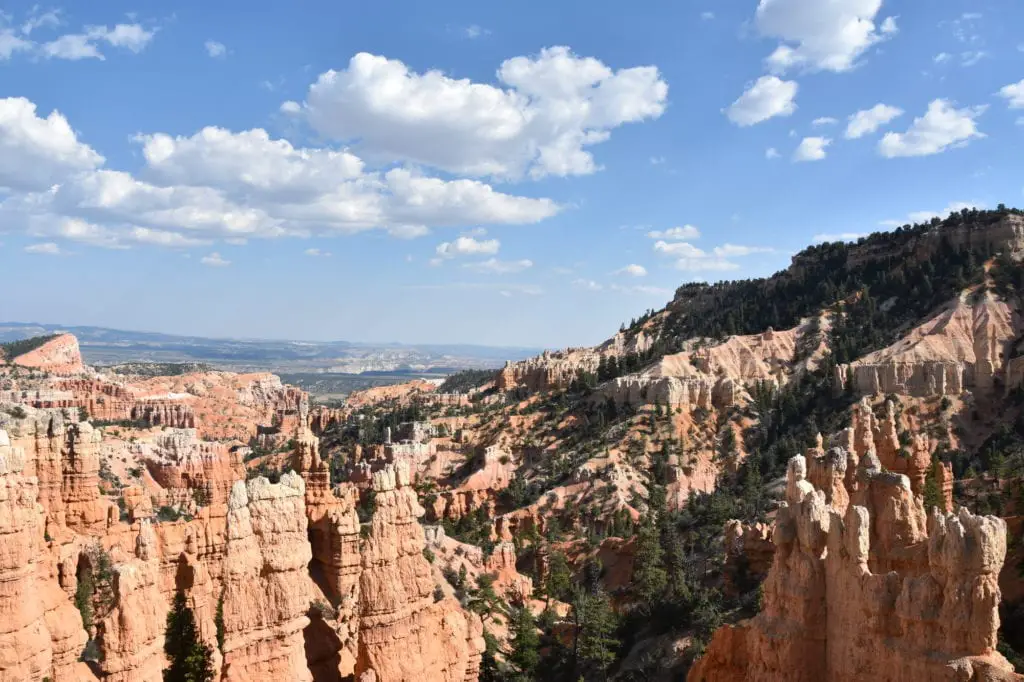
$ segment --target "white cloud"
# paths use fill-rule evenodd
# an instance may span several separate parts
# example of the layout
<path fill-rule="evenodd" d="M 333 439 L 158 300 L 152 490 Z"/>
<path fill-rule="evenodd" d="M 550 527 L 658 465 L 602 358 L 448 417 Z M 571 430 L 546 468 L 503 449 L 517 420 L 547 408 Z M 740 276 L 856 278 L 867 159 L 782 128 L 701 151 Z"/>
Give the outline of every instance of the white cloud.
<path fill-rule="evenodd" d="M 831 144 L 832 140 L 824 137 L 804 137 L 793 153 L 793 161 L 798 162 L 815 161 L 827 158 L 825 149 Z"/>
<path fill-rule="evenodd" d="M 648 275 L 646 268 L 641 265 L 635 264 L 630 264 L 619 269 L 613 274 L 623 274 L 635 277 L 642 277 Z"/>
<path fill-rule="evenodd" d="M 324 251 L 318 248 L 309 248 L 304 251 L 304 254 L 311 257 L 330 257 L 332 254 L 328 251 Z"/>
<path fill-rule="evenodd" d="M 740 257 L 758 253 L 773 253 L 775 249 L 768 247 L 762 247 L 727 244 L 713 248 L 713 255 L 724 258 L 733 257 Z"/>
<path fill-rule="evenodd" d="M 652 156 L 649 160 L 652 165 L 661 165 L 666 162 L 666 158 L 663 156 Z"/>
<path fill-rule="evenodd" d="M 904 113 L 901 109 L 881 103 L 869 109 L 859 111 L 851 115 L 844 135 L 845 139 L 858 139 L 866 135 L 873 133 L 883 125 L 890 122 Z"/>
<path fill-rule="evenodd" d="M 287 115 L 296 115 L 301 113 L 301 105 L 294 101 L 289 100 L 282 103 L 279 108 L 280 112 Z"/>
<path fill-rule="evenodd" d="M 472 237 L 462 236 L 451 242 L 444 242 L 438 245 L 436 249 L 437 255 L 442 258 L 453 258 L 458 256 L 491 255 L 497 254 L 500 248 L 500 243 L 497 239 L 483 240 L 478 240 Z"/>
<path fill-rule="evenodd" d="M 839 122 L 837 119 L 832 117 L 821 117 L 813 120 L 812 123 L 813 126 L 822 126 L 833 125 Z"/>
<path fill-rule="evenodd" d="M 750 126 L 777 116 L 790 116 L 796 109 L 795 98 L 799 85 L 794 81 L 784 81 L 775 76 L 762 76 L 745 91 L 726 111 L 728 118 L 734 123 L 740 126 Z"/>
<path fill-rule="evenodd" d="M 765 158 L 770 160 L 779 158 L 781 156 L 775 147 L 771 147 L 765 150 Z"/>
<path fill-rule="evenodd" d="M 48 255 L 60 255 L 62 252 L 57 244 L 52 242 L 47 242 L 45 243 L 38 243 L 29 245 L 24 248 L 24 251 L 28 253 Z"/>
<path fill-rule="evenodd" d="M 306 107 L 310 123 L 322 134 L 337 140 L 355 140 L 371 159 L 387 161 L 403 160 L 465 175 L 511 178 L 590 174 L 598 168 L 586 147 L 606 141 L 616 126 L 661 116 L 665 108 L 668 87 L 654 66 L 636 67 L 614 71 L 596 59 L 578 57 L 565 47 L 551 47 L 534 57 L 517 57 L 504 61 L 497 72 L 502 87 L 452 78 L 436 70 L 418 74 L 399 61 L 365 53 L 355 55 L 345 70 L 324 72 L 309 90 Z"/>
<path fill-rule="evenodd" d="M 104 163 L 104 158 L 87 145 L 79 142 L 67 119 L 54 109 L 45 119 L 37 115 L 35 104 L 24 98 L 0 99 L 0 188 L 19 190 L 45 190 L 76 172 L 96 168 Z"/>
<path fill-rule="evenodd" d="M 230 265 L 230 261 L 223 259 L 218 252 L 213 252 L 208 255 L 201 258 L 200 263 L 213 267 L 225 267 Z"/>
<path fill-rule="evenodd" d="M 362 160 L 350 152 L 326 148 L 298 148 L 259 129 L 237 132 L 208 127 L 189 137 L 160 134 L 137 135 L 145 164 L 137 175 L 102 168 L 105 158 L 78 139 L 68 121 L 57 111 L 42 118 L 31 101 L 21 98 L 0 99 L 0 187 L 9 190 L 0 205 L 0 232 L 21 230 L 114 247 L 136 243 L 163 246 L 186 246 L 221 241 L 289 236 L 336 235 L 380 228 L 401 239 L 429 235 L 430 226 L 468 226 L 534 223 L 556 214 L 562 207 L 549 199 L 517 196 L 499 192 L 483 181 L 464 179 L 441 180 L 401 167 L 382 172 L 368 170 Z M 68 232 L 68 224 L 102 226 L 103 233 Z"/>
<path fill-rule="evenodd" d="M 815 243 L 834 242 L 838 241 L 843 242 L 857 241 L 859 239 L 868 236 L 867 233 L 856 233 L 849 232 L 845 233 L 833 233 L 817 234 L 812 237 L 812 241 Z"/>
<path fill-rule="evenodd" d="M 34 48 L 34 43 L 24 39 L 15 34 L 13 30 L 4 28 L 0 28 L 0 60 L 8 60 L 17 52 L 27 52 Z"/>
<path fill-rule="evenodd" d="M 964 209 L 984 209 L 986 205 L 982 202 L 952 202 L 943 209 L 939 211 L 933 211 L 929 210 L 910 212 L 905 219 L 890 219 L 881 221 L 881 225 L 892 228 L 898 227 L 907 224 L 928 223 L 934 218 L 944 219 L 952 213 L 959 212 Z"/>
<path fill-rule="evenodd" d="M 495 258 L 491 258 L 484 261 L 464 264 L 463 267 L 478 272 L 496 274 L 505 274 L 521 272 L 533 266 L 533 262 L 527 259 L 512 261 L 500 261 Z"/>
<path fill-rule="evenodd" d="M 947 63 L 953 56 L 946 52 L 942 52 L 935 55 L 933 62 L 937 64 Z"/>
<path fill-rule="evenodd" d="M 714 12 L 710 11 L 705 11 L 701 13 L 701 19 L 704 20 L 712 20 L 716 17 L 715 16 Z"/>
<path fill-rule="evenodd" d="M 487 29 L 483 28 L 478 25 L 471 25 L 466 27 L 464 31 L 466 37 L 472 39 L 483 37 L 483 36 L 490 35 L 491 31 Z"/>
<path fill-rule="evenodd" d="M 410 240 L 429 235 L 431 230 L 425 225 L 415 224 L 390 225 L 387 229 L 388 234 L 399 239 Z"/>
<path fill-rule="evenodd" d="M 677 256 L 689 258 L 703 258 L 708 255 L 701 249 L 686 242 L 673 242 L 657 241 L 653 247 L 656 252 L 671 256 Z"/>
<path fill-rule="evenodd" d="M 602 285 L 595 281 L 587 279 L 577 279 L 572 281 L 572 286 L 577 289 L 588 291 L 600 291 L 604 288 Z"/>
<path fill-rule="evenodd" d="M 930 155 L 943 152 L 951 147 L 966 145 L 971 139 L 985 136 L 977 128 L 975 119 L 985 111 L 985 106 L 957 109 L 947 100 L 937 99 L 931 102 L 925 115 L 916 119 L 906 133 L 888 132 L 879 143 L 879 153 L 887 158 Z"/>
<path fill-rule="evenodd" d="M 57 28 L 60 24 L 60 10 L 50 10 L 42 12 L 37 4 L 33 8 L 29 16 L 21 25 L 21 32 L 26 36 L 30 34 L 37 28 Z"/>
<path fill-rule="evenodd" d="M 984 58 L 988 56 L 988 52 L 983 50 L 978 50 L 976 51 L 966 51 L 961 54 L 961 64 L 965 67 L 969 67 L 976 64 Z"/>
<path fill-rule="evenodd" d="M 125 49 L 137 54 L 142 51 L 155 35 L 155 30 L 148 30 L 137 24 L 118 24 L 111 28 L 103 26 L 86 26 L 83 33 L 62 35 L 54 40 L 40 45 L 39 50 L 42 56 L 55 59 L 76 60 L 92 58 L 103 60 L 104 56 L 100 51 L 101 42 L 111 46 Z"/>
<path fill-rule="evenodd" d="M 227 49 L 224 44 L 213 40 L 208 40 L 204 43 L 204 47 L 208 55 L 213 58 L 219 58 L 227 55 Z"/>
<path fill-rule="evenodd" d="M 695 226 L 687 224 L 688 225 L 674 227 L 663 231 L 651 231 L 647 232 L 647 237 L 654 239 L 661 239 L 679 241 L 686 241 L 696 239 L 700 237 L 700 232 Z"/>
<path fill-rule="evenodd" d="M 1004 86 L 999 91 L 999 95 L 1007 100 L 1011 109 L 1019 109 L 1024 108 L 1024 78 L 1016 83 Z"/>
<path fill-rule="evenodd" d="M 767 60 L 768 66 L 778 74 L 798 65 L 812 70 L 847 71 L 854 67 L 858 58 L 871 46 L 896 33 L 896 20 L 890 16 L 881 22 L 881 31 L 877 31 L 874 21 L 881 8 L 882 0 L 760 0 L 756 13 L 755 22 L 758 29 L 763 35 L 779 38 L 782 42 Z"/>

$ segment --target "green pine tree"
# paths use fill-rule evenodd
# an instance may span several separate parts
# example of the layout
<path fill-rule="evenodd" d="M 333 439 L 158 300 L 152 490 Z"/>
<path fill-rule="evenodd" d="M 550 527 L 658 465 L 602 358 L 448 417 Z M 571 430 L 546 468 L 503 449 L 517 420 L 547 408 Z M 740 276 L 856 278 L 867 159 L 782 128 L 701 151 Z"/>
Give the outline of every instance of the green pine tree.
<path fill-rule="evenodd" d="M 168 614 L 164 649 L 171 665 L 163 671 L 163 682 L 212 682 L 214 675 L 212 664 L 212 648 L 199 638 L 192 610 L 187 605 L 183 592 L 178 592 L 175 596 L 172 608 Z"/>
<path fill-rule="evenodd" d="M 614 636 L 617 625 L 617 619 L 606 593 L 599 591 L 593 594 L 589 594 L 583 590 L 578 590 L 574 597 L 572 615 L 576 629 L 574 644 L 574 651 L 577 670 L 586 674 L 587 679 L 605 679 L 608 668 L 615 662 L 620 643 Z"/>
<path fill-rule="evenodd" d="M 511 637 L 511 651 L 507 659 L 518 673 L 517 679 L 527 681 L 535 679 L 535 674 L 540 658 L 539 650 L 540 642 L 536 620 L 527 605 L 512 611 L 509 626 Z"/>
<path fill-rule="evenodd" d="M 653 519 L 648 517 L 639 530 L 637 537 L 636 552 L 632 577 L 632 585 L 635 595 L 645 604 L 649 607 L 657 603 L 667 585 L 667 575 L 663 565 L 663 550 L 661 544 L 661 534 Z"/>

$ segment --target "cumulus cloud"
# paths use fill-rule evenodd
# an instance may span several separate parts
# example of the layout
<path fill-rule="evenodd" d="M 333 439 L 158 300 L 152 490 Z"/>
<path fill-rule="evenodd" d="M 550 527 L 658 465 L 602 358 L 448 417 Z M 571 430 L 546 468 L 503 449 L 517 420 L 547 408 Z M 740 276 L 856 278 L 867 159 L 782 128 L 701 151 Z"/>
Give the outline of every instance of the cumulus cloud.
<path fill-rule="evenodd" d="M 762 35 L 780 39 L 779 47 L 765 60 L 772 72 L 781 73 L 795 67 L 840 72 L 854 68 L 858 58 L 872 46 L 897 32 L 896 20 L 891 17 L 884 19 L 877 31 L 875 21 L 882 5 L 882 0 L 760 0 L 755 17 L 755 24 Z"/>
<path fill-rule="evenodd" d="M 908 214 L 905 219 L 890 219 L 882 221 L 880 224 L 887 227 L 898 227 L 907 224 L 914 224 L 930 222 L 934 218 L 944 219 L 953 213 L 957 213 L 965 209 L 984 209 L 986 205 L 982 202 L 952 202 L 943 209 L 939 211 L 926 210 L 920 211 L 915 211 Z"/>
<path fill-rule="evenodd" d="M 848 120 L 848 124 L 844 134 L 845 139 L 858 139 L 866 135 L 873 133 L 883 125 L 890 122 L 904 113 L 902 109 L 880 103 L 869 109 L 859 111 L 851 115 Z"/>
<path fill-rule="evenodd" d="M 0 204 L 0 230 L 30 228 L 58 236 L 62 219 L 80 220 L 105 229 L 103 242 L 142 243 L 171 246 L 268 237 L 344 234 L 379 228 L 400 239 L 429 235 L 430 227 L 534 223 L 556 214 L 561 207 L 549 199 L 509 195 L 475 179 L 439 179 L 399 166 L 383 172 L 369 170 L 360 158 L 345 150 L 326 148 L 299 148 L 260 129 L 236 132 L 210 126 L 190 136 L 172 136 L 160 133 L 136 136 L 145 163 L 137 175 L 102 167 L 105 158 L 78 139 L 68 121 L 58 111 L 42 117 L 32 102 L 21 98 L 0 99 L 0 187 L 11 191 Z M 81 234 L 63 237 L 86 241 Z"/>
<path fill-rule="evenodd" d="M 765 150 L 765 158 L 769 160 L 780 158 L 780 154 L 775 147 L 771 147 Z"/>
<path fill-rule="evenodd" d="M 1007 100 L 1011 109 L 1019 109 L 1024 108 L 1024 78 L 1016 83 L 1005 86 L 1001 88 L 998 94 Z"/>
<path fill-rule="evenodd" d="M 80 142 L 66 118 L 54 109 L 44 118 L 36 114 L 36 105 L 24 97 L 0 99 L 0 187 L 12 190 L 45 190 L 79 171 L 95 169 L 104 163 L 104 158 L 89 146 Z"/>
<path fill-rule="evenodd" d="M 466 236 L 461 236 L 451 242 L 445 242 L 438 245 L 436 249 L 437 255 L 442 258 L 452 258 L 460 256 L 491 255 L 497 254 L 500 248 L 500 243 L 497 239 L 481 240 Z"/>
<path fill-rule="evenodd" d="M 279 108 L 280 112 L 287 115 L 297 115 L 301 113 L 301 105 L 294 101 L 289 100 L 282 103 Z"/>
<path fill-rule="evenodd" d="M 227 267 L 231 262 L 225 259 L 217 252 L 213 252 L 208 255 L 201 258 L 200 262 L 205 265 L 213 267 Z"/>
<path fill-rule="evenodd" d="M 695 226 L 687 224 L 688 225 L 673 227 L 663 231 L 650 231 L 646 233 L 648 237 L 654 239 L 660 239 L 678 241 L 686 241 L 696 239 L 700 237 L 700 232 Z"/>
<path fill-rule="evenodd" d="M 815 161 L 824 159 L 827 155 L 825 149 L 831 144 L 832 140 L 824 137 L 804 137 L 793 153 L 793 161 L 798 162 Z"/>
<path fill-rule="evenodd" d="M 742 257 L 760 253 L 773 253 L 774 249 L 766 247 L 726 244 L 713 248 L 710 253 L 687 242 L 669 242 L 661 240 L 654 244 L 654 251 L 662 255 L 675 258 L 675 267 L 680 270 L 692 272 L 709 271 L 727 271 L 739 269 L 739 265 L 730 259 L 736 257 Z"/>
<path fill-rule="evenodd" d="M 113 47 L 125 49 L 136 54 L 142 51 L 155 36 L 155 30 L 149 30 L 137 24 L 118 24 L 112 27 L 100 26 L 88 26 L 80 33 L 62 35 L 54 40 L 38 45 L 38 51 L 44 58 L 70 60 L 93 59 L 104 60 L 106 56 L 100 51 L 103 43 Z"/>
<path fill-rule="evenodd" d="M 924 116 L 916 118 L 906 133 L 889 132 L 880 140 L 878 148 L 881 155 L 887 158 L 919 156 L 924 156 L 940 153 L 950 148 L 965 145 L 972 139 L 985 136 L 977 128 L 976 119 L 986 110 L 986 106 L 971 107 L 956 109 L 948 100 L 936 99 L 931 102 Z"/>
<path fill-rule="evenodd" d="M 508 274 L 521 272 L 533 266 L 533 261 L 526 259 L 511 261 L 500 261 L 495 258 L 491 258 L 484 261 L 464 264 L 463 267 L 477 272 L 495 274 Z"/>
<path fill-rule="evenodd" d="M 747 89 L 726 111 L 728 118 L 734 123 L 740 126 L 750 126 L 777 116 L 790 116 L 796 109 L 795 99 L 799 85 L 794 81 L 785 81 L 775 76 L 763 76 L 747 88 Z"/>
<path fill-rule="evenodd" d="M 816 127 L 832 125 L 838 123 L 838 120 L 832 117 L 820 117 L 812 120 L 812 125 Z"/>
<path fill-rule="evenodd" d="M 29 245 L 24 248 L 25 252 L 29 253 L 47 255 L 60 255 L 62 252 L 57 244 L 52 242 L 46 242 L 44 243 L 38 243 Z"/>
<path fill-rule="evenodd" d="M 453 78 L 438 71 L 417 73 L 400 61 L 366 53 L 356 54 L 345 69 L 323 73 L 309 89 L 305 108 L 310 122 L 317 131 L 333 139 L 352 141 L 372 160 L 407 161 L 463 175 L 509 178 L 580 175 L 594 172 L 598 167 L 587 147 L 606 141 L 612 130 L 624 124 L 659 117 L 665 109 L 668 87 L 655 66 L 645 66 L 613 70 L 595 58 L 578 57 L 566 47 L 550 47 L 531 57 L 515 57 L 502 63 L 497 74 L 500 86 Z"/>
<path fill-rule="evenodd" d="M 635 264 L 630 264 L 615 271 L 615 274 L 621 274 L 636 277 L 642 277 L 647 275 L 647 269 L 641 265 Z"/>
<path fill-rule="evenodd" d="M 212 40 L 208 40 L 204 43 L 204 47 L 208 55 L 213 58 L 218 58 L 226 56 L 227 52 L 226 46 L 222 43 Z"/>

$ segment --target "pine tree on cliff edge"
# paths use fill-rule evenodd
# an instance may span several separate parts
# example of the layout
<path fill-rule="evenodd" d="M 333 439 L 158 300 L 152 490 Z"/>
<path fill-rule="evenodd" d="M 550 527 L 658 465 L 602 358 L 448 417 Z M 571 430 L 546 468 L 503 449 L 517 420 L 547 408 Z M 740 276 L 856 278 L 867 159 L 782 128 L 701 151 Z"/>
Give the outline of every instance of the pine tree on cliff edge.
<path fill-rule="evenodd" d="M 172 608 L 168 614 L 164 648 L 171 666 L 163 671 L 163 682 L 212 682 L 214 675 L 212 664 L 212 648 L 201 641 L 198 635 L 192 610 L 187 606 L 184 594 L 178 591 L 175 596 Z"/>

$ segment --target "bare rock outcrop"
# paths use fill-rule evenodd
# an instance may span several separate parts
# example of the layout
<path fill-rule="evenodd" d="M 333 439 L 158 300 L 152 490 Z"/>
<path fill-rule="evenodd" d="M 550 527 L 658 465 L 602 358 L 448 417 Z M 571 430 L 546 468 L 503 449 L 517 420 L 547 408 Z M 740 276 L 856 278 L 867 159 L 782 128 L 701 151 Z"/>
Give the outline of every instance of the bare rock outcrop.
<path fill-rule="evenodd" d="M 984 394 L 992 394 L 996 379 L 1006 372 L 1005 361 L 1009 356 L 1009 346 L 1016 337 L 1013 312 L 1007 303 L 988 291 L 973 295 L 965 293 L 952 305 L 905 335 L 893 345 L 869 354 L 849 364 L 839 366 L 835 369 L 837 386 L 851 389 L 861 394 L 887 393 L 922 397 L 960 394 L 969 389 Z"/>
<path fill-rule="evenodd" d="M 736 680 L 758 681 L 855 682 L 930 680 L 1022 680 L 995 648 L 1000 593 L 997 578 L 1006 553 L 1005 523 L 996 517 L 976 516 L 962 509 L 956 514 L 935 512 L 927 519 L 920 498 L 914 495 L 905 476 L 881 471 L 877 458 L 848 459 L 841 450 L 824 455 L 832 461 L 817 464 L 818 471 L 832 471 L 835 479 L 824 490 L 808 481 L 808 463 L 802 455 L 791 459 L 787 480 L 787 504 L 779 510 L 772 538 L 778 550 L 764 587 L 764 609 L 753 619 L 719 629 L 687 678 L 692 682 Z M 828 494 L 843 488 L 848 496 Z"/>
<path fill-rule="evenodd" d="M 407 463 L 399 462 L 373 474 L 376 507 L 362 551 L 362 572 L 360 577 L 361 611 L 358 658 L 355 671 L 357 678 L 371 672 L 380 682 L 415 680 L 451 682 L 476 679 L 483 646 L 482 625 L 478 617 L 465 611 L 451 598 L 433 601 L 434 582 L 430 564 L 423 555 L 425 544 L 424 532 L 417 520 L 424 513 L 413 490 Z"/>
<path fill-rule="evenodd" d="M 11 359 L 12 363 L 20 366 L 32 368 L 58 375 L 69 375 L 80 374 L 85 372 L 77 338 L 71 334 L 60 334 L 34 349 Z"/>
<path fill-rule="evenodd" d="M 43 548 L 43 508 L 38 502 L 39 488 L 35 477 L 23 474 L 24 452 L 13 447 L 6 431 L 0 429 L 0 549 L 0 644 L 0 680 L 7 682 L 44 679 L 73 680 L 92 679 L 88 669 L 78 658 L 87 639 L 81 618 L 52 576 Z"/>
<path fill-rule="evenodd" d="M 228 508 L 228 538 L 224 572 L 224 682 L 258 679 L 284 679 L 309 682 L 312 678 L 306 664 L 302 631 L 310 623 L 307 616 L 312 588 L 306 569 L 311 557 L 304 506 L 305 488 L 301 477 L 292 471 L 281 476 L 281 482 L 273 485 L 263 478 L 236 482 L 231 491 Z"/>

